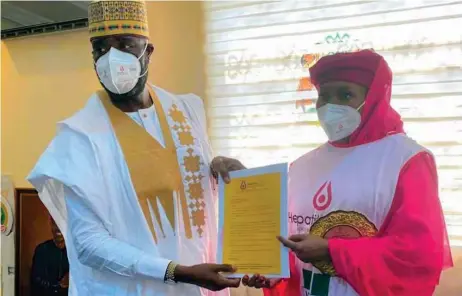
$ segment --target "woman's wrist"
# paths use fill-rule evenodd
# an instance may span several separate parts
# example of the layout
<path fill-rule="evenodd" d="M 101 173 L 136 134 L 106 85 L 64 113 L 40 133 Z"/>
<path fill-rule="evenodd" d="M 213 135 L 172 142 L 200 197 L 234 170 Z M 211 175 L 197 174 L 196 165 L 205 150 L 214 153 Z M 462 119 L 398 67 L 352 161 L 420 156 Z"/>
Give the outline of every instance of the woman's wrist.
<path fill-rule="evenodd" d="M 330 261 L 331 260 L 329 248 L 329 243 L 328 239 L 324 239 L 323 241 L 324 241 L 322 245 L 321 246 L 320 252 L 321 252 L 320 256 L 326 261 Z"/>

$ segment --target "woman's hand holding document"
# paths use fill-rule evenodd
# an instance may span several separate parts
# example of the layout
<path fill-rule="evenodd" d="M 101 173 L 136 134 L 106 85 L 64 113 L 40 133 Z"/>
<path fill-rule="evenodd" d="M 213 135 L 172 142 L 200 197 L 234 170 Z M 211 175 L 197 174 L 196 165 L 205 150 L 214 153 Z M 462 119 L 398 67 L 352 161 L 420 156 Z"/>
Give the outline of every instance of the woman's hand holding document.
<path fill-rule="evenodd" d="M 268 279 L 289 278 L 289 269 L 288 250 L 275 238 L 280 236 L 287 237 L 288 229 L 287 200 L 287 186 L 288 164 L 278 164 L 264 167 L 243 170 L 230 172 L 230 182 L 226 184 L 221 177 L 219 183 L 219 233 L 217 262 L 230 264 L 236 267 L 238 273 L 227 275 L 231 277 L 242 277 L 248 274 L 253 275 L 260 275 L 264 281 L 270 283 Z"/>

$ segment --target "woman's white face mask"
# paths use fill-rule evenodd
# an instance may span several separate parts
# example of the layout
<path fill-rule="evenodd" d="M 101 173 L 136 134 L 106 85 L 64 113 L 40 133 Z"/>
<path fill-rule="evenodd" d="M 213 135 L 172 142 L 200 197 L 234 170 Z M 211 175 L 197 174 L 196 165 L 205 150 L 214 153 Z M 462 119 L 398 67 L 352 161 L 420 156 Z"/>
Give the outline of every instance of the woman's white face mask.
<path fill-rule="evenodd" d="M 330 142 L 332 142 L 340 140 L 349 136 L 358 128 L 361 122 L 361 116 L 358 110 L 363 106 L 365 102 L 363 102 L 357 109 L 353 108 L 349 106 L 343 105 L 331 104 L 329 103 L 317 109 L 318 118 L 322 127 L 324 130 Z"/>
<path fill-rule="evenodd" d="M 141 65 L 140 60 L 146 51 L 148 44 L 147 44 L 139 58 L 132 54 L 124 52 L 112 47 L 109 51 L 98 59 L 95 65 L 98 77 L 102 84 L 111 92 L 117 94 L 125 94 L 131 91 L 135 87 L 138 82 L 139 78 L 145 76 L 148 70 L 141 74 Z"/>

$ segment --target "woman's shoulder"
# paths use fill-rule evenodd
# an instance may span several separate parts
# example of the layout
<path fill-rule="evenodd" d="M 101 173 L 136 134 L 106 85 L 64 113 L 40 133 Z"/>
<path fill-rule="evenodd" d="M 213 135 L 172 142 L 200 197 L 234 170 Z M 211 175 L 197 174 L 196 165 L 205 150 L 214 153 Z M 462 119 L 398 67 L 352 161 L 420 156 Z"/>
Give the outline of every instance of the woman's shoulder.
<path fill-rule="evenodd" d="M 296 159 L 292 162 L 290 163 L 290 167 L 291 169 L 295 169 L 297 167 L 305 167 L 311 165 L 313 165 L 315 161 L 320 161 L 320 154 L 327 148 L 327 144 L 323 144 L 323 145 L 317 147 L 307 152 Z"/>
<path fill-rule="evenodd" d="M 407 156 L 410 157 L 421 152 L 426 152 L 431 155 L 432 155 L 431 151 L 406 134 L 402 133 L 391 135 L 384 139 L 386 143 L 390 146 L 390 149 L 394 149 L 395 151 L 403 156 Z"/>

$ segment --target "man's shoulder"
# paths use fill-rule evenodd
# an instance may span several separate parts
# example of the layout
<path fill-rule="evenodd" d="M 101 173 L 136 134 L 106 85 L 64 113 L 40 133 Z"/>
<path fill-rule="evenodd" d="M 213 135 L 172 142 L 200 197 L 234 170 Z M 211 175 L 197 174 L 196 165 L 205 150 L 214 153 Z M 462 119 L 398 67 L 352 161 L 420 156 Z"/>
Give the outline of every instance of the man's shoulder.
<path fill-rule="evenodd" d="M 194 104 L 201 104 L 203 107 L 203 102 L 200 96 L 196 95 L 197 94 L 191 93 L 181 94 L 173 93 L 158 86 L 151 84 L 150 87 L 155 91 L 158 96 L 165 97 L 169 97 L 175 100 L 185 101 L 189 103 L 190 102 Z"/>
<path fill-rule="evenodd" d="M 101 110 L 99 98 L 96 92 L 92 94 L 83 107 L 75 112 L 70 116 L 59 122 L 60 123 L 65 123 L 78 121 L 84 119 L 86 120 L 90 118 Z"/>
<path fill-rule="evenodd" d="M 87 101 L 83 108 L 80 109 L 73 114 L 69 117 L 57 123 L 58 127 L 65 126 L 77 132 L 85 133 L 86 134 L 106 126 L 106 125 L 101 123 L 106 119 L 105 112 L 97 93 L 94 93 Z"/>
<path fill-rule="evenodd" d="M 151 86 L 153 89 L 160 98 L 167 98 L 180 105 L 188 114 L 192 120 L 200 125 L 205 125 L 206 120 L 206 116 L 205 107 L 202 99 L 197 95 L 192 93 L 182 94 L 174 94 L 166 90 L 156 86 L 152 85 Z"/>

